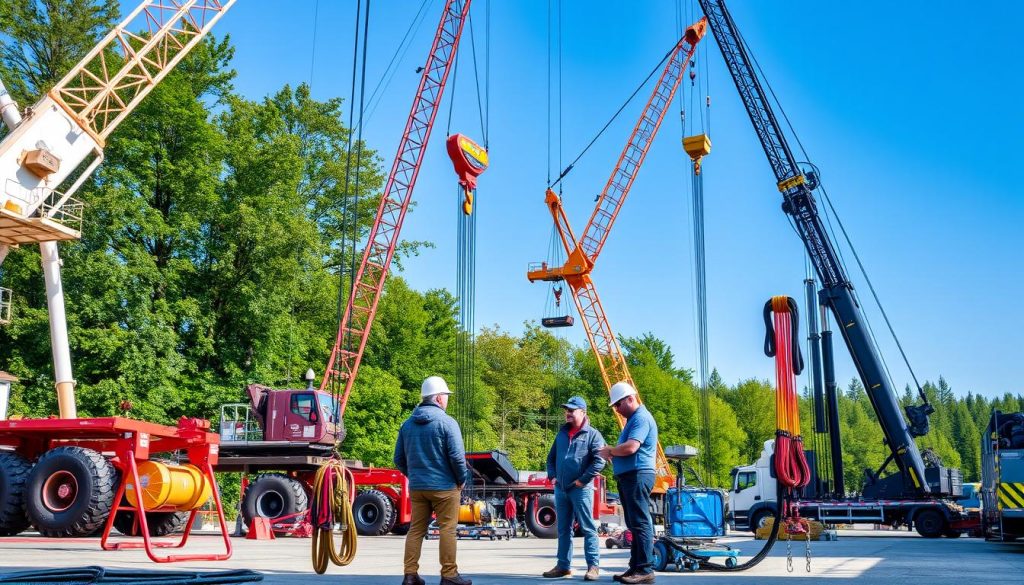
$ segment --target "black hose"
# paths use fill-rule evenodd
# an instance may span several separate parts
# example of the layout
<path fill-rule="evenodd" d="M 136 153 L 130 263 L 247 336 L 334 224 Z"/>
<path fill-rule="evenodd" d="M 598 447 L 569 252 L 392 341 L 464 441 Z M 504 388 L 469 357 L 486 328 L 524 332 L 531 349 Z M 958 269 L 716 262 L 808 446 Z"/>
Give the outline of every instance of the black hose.
<path fill-rule="evenodd" d="M 141 570 L 131 569 L 109 569 L 98 566 L 89 566 L 16 572 L 0 575 L 0 583 L 11 584 L 58 584 L 62 585 L 81 584 L 120 584 L 143 583 L 150 585 L 222 585 L 263 581 L 263 574 L 249 570 L 237 570 L 204 572 Z"/>

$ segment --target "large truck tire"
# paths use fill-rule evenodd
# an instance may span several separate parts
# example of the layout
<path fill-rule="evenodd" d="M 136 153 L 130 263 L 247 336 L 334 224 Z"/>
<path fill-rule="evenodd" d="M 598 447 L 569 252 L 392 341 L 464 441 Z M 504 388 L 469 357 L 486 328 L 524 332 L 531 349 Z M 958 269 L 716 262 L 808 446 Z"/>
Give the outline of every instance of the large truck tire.
<path fill-rule="evenodd" d="M 28 518 L 41 535 L 49 537 L 78 537 L 91 535 L 101 528 L 111 511 L 118 482 L 118 475 L 112 464 L 97 451 L 80 447 L 58 447 L 43 454 L 33 467 L 29 475 L 25 495 L 25 504 Z"/>
<path fill-rule="evenodd" d="M 766 524 L 769 518 L 773 518 L 774 510 L 767 508 L 763 508 L 756 511 L 750 518 L 748 527 L 750 532 L 755 532 Z"/>
<path fill-rule="evenodd" d="M 0 536 L 14 536 L 27 529 L 30 525 L 25 508 L 25 491 L 31 465 L 27 459 L 14 452 L 0 451 Z"/>
<path fill-rule="evenodd" d="M 927 538 L 940 538 L 947 528 L 945 520 L 941 512 L 930 508 L 919 511 L 915 516 L 913 521 L 916 530 L 920 536 Z"/>
<path fill-rule="evenodd" d="M 160 537 L 176 533 L 184 529 L 190 515 L 190 512 L 146 512 L 146 519 L 150 536 Z M 122 534 L 128 536 L 139 536 L 141 532 L 140 527 L 136 525 L 135 520 L 136 513 L 132 511 L 120 511 L 115 518 L 112 526 Z"/>
<path fill-rule="evenodd" d="M 533 535 L 539 538 L 557 538 L 557 524 L 554 494 L 544 493 L 535 498 L 529 498 L 526 511 L 526 521 L 527 527 Z"/>
<path fill-rule="evenodd" d="M 397 516 L 394 504 L 384 492 L 377 490 L 366 490 L 357 495 L 353 504 L 353 512 L 357 533 L 364 536 L 379 536 L 385 534 L 394 527 Z"/>
<path fill-rule="evenodd" d="M 259 517 L 269 519 L 273 524 L 279 517 L 294 516 L 290 519 L 284 521 L 294 526 L 299 525 L 303 520 L 301 513 L 308 511 L 309 498 L 304 486 L 300 481 L 282 474 L 262 474 L 247 486 L 242 499 L 242 517 L 248 527 L 253 519 Z"/>

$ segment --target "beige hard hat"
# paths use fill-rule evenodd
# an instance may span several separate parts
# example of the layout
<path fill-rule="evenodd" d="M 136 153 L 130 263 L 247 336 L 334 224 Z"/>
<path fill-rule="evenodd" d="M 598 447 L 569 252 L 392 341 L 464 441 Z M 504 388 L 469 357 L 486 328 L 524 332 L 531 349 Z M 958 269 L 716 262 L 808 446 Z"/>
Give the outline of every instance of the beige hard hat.
<path fill-rule="evenodd" d="M 624 398 L 637 395 L 637 391 L 627 381 L 621 381 L 614 384 L 609 391 L 610 399 L 610 406 L 613 405 Z"/>
<path fill-rule="evenodd" d="M 447 384 L 443 378 L 439 376 L 431 376 L 425 379 L 421 387 L 421 398 L 425 398 L 439 394 L 452 394 Z"/>

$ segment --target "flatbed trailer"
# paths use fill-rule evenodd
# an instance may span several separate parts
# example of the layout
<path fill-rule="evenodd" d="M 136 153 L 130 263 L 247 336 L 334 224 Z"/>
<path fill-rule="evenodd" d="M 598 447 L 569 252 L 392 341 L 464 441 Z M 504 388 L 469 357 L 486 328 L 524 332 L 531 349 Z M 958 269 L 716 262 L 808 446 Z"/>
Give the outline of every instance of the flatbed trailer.
<path fill-rule="evenodd" d="M 33 525 L 44 537 L 86 536 L 101 532 L 100 546 L 103 550 L 144 549 L 148 557 L 155 562 L 229 559 L 233 552 L 214 473 L 219 457 L 219 435 L 209 432 L 210 424 L 207 420 L 183 417 L 174 427 L 121 417 L 66 419 L 57 418 L 4 420 L 0 424 L 0 456 L 1 478 L 0 492 L 4 493 L 7 505 L 0 521 L 0 535 L 15 535 Z M 189 516 L 179 542 L 160 542 L 150 539 L 154 520 L 182 513 L 182 505 L 146 506 L 147 495 L 164 487 L 159 484 L 141 482 L 139 468 L 162 453 L 169 458 L 184 452 L 194 467 L 188 469 L 193 479 L 195 505 L 188 507 Z M 187 544 L 204 489 L 210 489 L 224 545 L 223 553 L 158 555 L 156 548 L 183 548 Z M 131 515 L 130 529 L 118 528 L 121 533 L 138 532 L 142 542 L 123 539 L 111 543 L 110 537 L 120 511 Z M 133 505 L 126 496 L 127 478 L 132 486 L 143 486 Z"/>

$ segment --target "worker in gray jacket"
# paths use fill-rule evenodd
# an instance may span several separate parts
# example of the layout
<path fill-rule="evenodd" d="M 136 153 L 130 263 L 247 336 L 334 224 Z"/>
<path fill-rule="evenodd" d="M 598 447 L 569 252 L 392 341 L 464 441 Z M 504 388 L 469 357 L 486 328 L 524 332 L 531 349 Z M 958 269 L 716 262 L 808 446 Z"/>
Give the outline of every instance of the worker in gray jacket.
<path fill-rule="evenodd" d="M 598 452 L 606 444 L 601 434 L 589 424 L 586 401 L 581 397 L 573 396 L 564 404 L 566 424 L 561 427 L 549 452 L 547 460 L 547 473 L 555 488 L 555 500 L 558 538 L 557 565 L 541 575 L 546 578 L 559 578 L 571 576 L 571 569 L 573 546 L 573 522 L 577 522 L 584 537 L 584 550 L 587 566 L 584 580 L 595 581 L 599 578 L 599 547 L 596 522 L 593 517 L 594 491 L 593 480 L 606 464 Z"/>
<path fill-rule="evenodd" d="M 440 376 L 431 376 L 424 381 L 421 388 L 421 402 L 400 428 L 393 460 L 397 468 L 408 478 L 412 518 L 405 542 L 404 573 L 403 585 L 425 585 L 425 581 L 418 575 L 420 552 L 432 514 L 436 514 L 439 527 L 441 574 L 440 585 L 471 585 L 471 581 L 459 575 L 456 562 L 456 529 L 461 501 L 461 490 L 469 476 L 460 428 L 457 422 L 446 413 L 450 391 L 445 381 Z"/>

